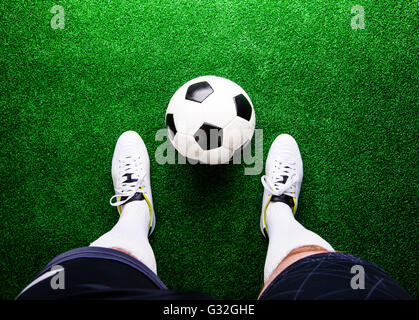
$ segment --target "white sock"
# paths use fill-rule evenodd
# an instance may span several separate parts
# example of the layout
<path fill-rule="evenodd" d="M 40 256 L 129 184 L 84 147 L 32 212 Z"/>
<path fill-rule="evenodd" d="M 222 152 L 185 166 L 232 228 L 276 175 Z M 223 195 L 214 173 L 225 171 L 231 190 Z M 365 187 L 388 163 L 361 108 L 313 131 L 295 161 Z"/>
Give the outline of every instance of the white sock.
<path fill-rule="evenodd" d="M 148 239 L 148 233 L 150 221 L 150 217 L 149 208 L 146 201 L 134 201 L 126 204 L 123 209 L 118 222 L 111 230 L 89 245 L 92 246 L 111 248 L 118 248 L 127 252 L 139 260 L 157 274 L 156 260 Z"/>
<path fill-rule="evenodd" d="M 264 281 L 266 282 L 281 261 L 293 250 L 302 246 L 313 245 L 319 246 L 329 251 L 334 252 L 334 251 L 330 244 L 313 232 L 303 227 L 295 218 L 290 207 L 284 203 L 279 202 L 271 203 L 268 206 L 266 214 L 266 222 L 268 230 L 269 242 L 264 271 Z"/>

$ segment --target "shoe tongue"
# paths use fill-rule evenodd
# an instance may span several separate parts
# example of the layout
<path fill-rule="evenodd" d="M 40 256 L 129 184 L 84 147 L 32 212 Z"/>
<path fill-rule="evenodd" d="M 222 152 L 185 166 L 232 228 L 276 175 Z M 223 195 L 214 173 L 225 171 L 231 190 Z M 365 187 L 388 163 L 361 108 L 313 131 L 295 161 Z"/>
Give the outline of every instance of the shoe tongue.
<path fill-rule="evenodd" d="M 280 178 L 275 181 L 275 183 L 280 183 L 285 184 L 287 181 L 289 177 L 290 176 L 285 175 L 281 175 Z"/>
<path fill-rule="evenodd" d="M 135 174 L 133 173 L 126 173 L 122 176 L 126 178 L 124 182 L 123 180 L 123 183 L 132 183 L 137 181 L 139 180 L 134 177 Z"/>
<path fill-rule="evenodd" d="M 275 182 L 285 184 L 289 178 L 289 173 L 290 167 L 287 165 L 281 169 L 281 173 L 282 173 Z"/>

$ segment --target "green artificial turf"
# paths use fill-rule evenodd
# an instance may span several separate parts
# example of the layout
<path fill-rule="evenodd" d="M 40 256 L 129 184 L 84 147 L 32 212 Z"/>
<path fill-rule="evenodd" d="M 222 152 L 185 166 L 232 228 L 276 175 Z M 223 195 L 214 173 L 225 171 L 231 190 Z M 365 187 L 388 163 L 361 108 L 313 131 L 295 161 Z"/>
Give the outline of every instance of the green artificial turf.
<path fill-rule="evenodd" d="M 297 217 L 303 225 L 324 237 L 338 250 L 358 255 L 381 266 L 415 298 L 419 298 L 418 273 L 418 173 L 417 169 L 418 113 L 417 4 L 413 1 L 351 1 L 345 0 L 311 1 L 294 0 L 284 1 L 197 1 L 193 0 L 151 1 L 97 0 L 17 1 L 0 1 L 0 87 L 1 175 L 0 298 L 13 299 L 53 257 L 69 249 L 87 245 L 112 227 L 118 219 L 117 211 L 107 203 L 113 194 L 110 167 L 113 149 L 118 136 L 126 130 L 135 130 L 143 137 L 151 157 L 151 177 L 157 225 L 150 241 L 155 253 L 160 278 L 171 289 L 198 291 L 229 299 L 256 298 L 262 285 L 264 261 L 267 245 L 259 230 L 262 189 L 259 175 L 244 175 L 245 165 L 203 166 L 157 164 L 153 155 L 161 142 L 155 141 L 155 133 L 164 126 L 164 115 L 170 97 L 182 83 L 201 75 L 219 75 L 233 80 L 245 89 L 255 106 L 257 128 L 263 129 L 264 159 L 272 141 L 280 133 L 290 133 L 298 141 L 304 162 L 305 174 Z M 56 31 L 50 27 L 51 7 L 58 4 L 65 8 L 65 29 Z M 351 7 L 358 4 L 365 7 L 365 30 L 352 30 Z"/>

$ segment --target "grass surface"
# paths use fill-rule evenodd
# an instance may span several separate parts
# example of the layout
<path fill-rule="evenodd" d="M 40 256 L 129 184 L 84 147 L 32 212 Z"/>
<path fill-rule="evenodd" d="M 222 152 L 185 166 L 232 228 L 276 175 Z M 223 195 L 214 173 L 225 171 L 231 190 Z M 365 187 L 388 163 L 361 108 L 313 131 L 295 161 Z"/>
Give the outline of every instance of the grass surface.
<path fill-rule="evenodd" d="M 262 284 L 264 262 L 267 246 L 258 229 L 262 190 L 259 176 L 245 176 L 243 165 L 216 166 L 158 165 L 153 158 L 159 143 L 153 137 L 164 125 L 164 113 L 171 95 L 185 82 L 197 76 L 211 74 L 229 78 L 245 88 L 255 105 L 256 127 L 264 130 L 265 159 L 271 143 L 279 133 L 291 133 L 299 143 L 305 167 L 305 175 L 297 218 L 304 226 L 320 234 L 337 249 L 363 257 L 381 266 L 413 296 L 418 299 L 418 203 L 417 196 L 418 114 L 417 5 L 412 1 L 349 1 L 345 0 L 315 1 L 149 1 L 0 1 L 0 85 L 1 179 L 0 298 L 13 299 L 53 257 L 67 250 L 86 245 L 110 229 L 118 219 L 117 211 L 107 203 L 113 192 L 109 169 L 116 139 L 124 130 L 137 130 L 149 149 L 157 225 L 151 243 L 156 256 L 160 278 L 172 289 L 200 291 L 222 298 L 256 298 Z M 53 30 L 50 26 L 51 6 L 61 4 L 65 10 L 65 30 Z M 351 6 L 364 5 L 366 28 L 362 30 L 351 30 Z"/>

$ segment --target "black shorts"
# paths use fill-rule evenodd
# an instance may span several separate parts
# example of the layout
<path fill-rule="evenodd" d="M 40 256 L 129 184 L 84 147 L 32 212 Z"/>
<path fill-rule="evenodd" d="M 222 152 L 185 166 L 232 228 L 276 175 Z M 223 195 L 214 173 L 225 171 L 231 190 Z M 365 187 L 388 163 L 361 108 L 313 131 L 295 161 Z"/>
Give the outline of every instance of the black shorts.
<path fill-rule="evenodd" d="M 215 299 L 209 295 L 198 293 L 173 291 L 168 289 L 154 273 L 141 262 L 121 252 L 110 249 L 95 247 L 86 247 L 72 250 L 61 255 L 51 261 L 28 287 L 24 289 L 17 299 L 22 300 L 57 299 L 129 299 L 158 300 L 198 300 Z M 261 300 L 330 299 L 412 299 L 383 269 L 371 263 L 351 255 L 340 253 L 324 253 L 310 256 L 302 259 L 291 265 L 278 275 L 261 296 Z M 356 274 L 350 272 L 353 265 L 362 266 L 365 275 L 364 288 L 356 289 L 352 288 L 351 281 Z M 58 271 L 50 271 L 55 266 L 63 267 L 64 288 L 52 288 L 51 283 Z"/>

